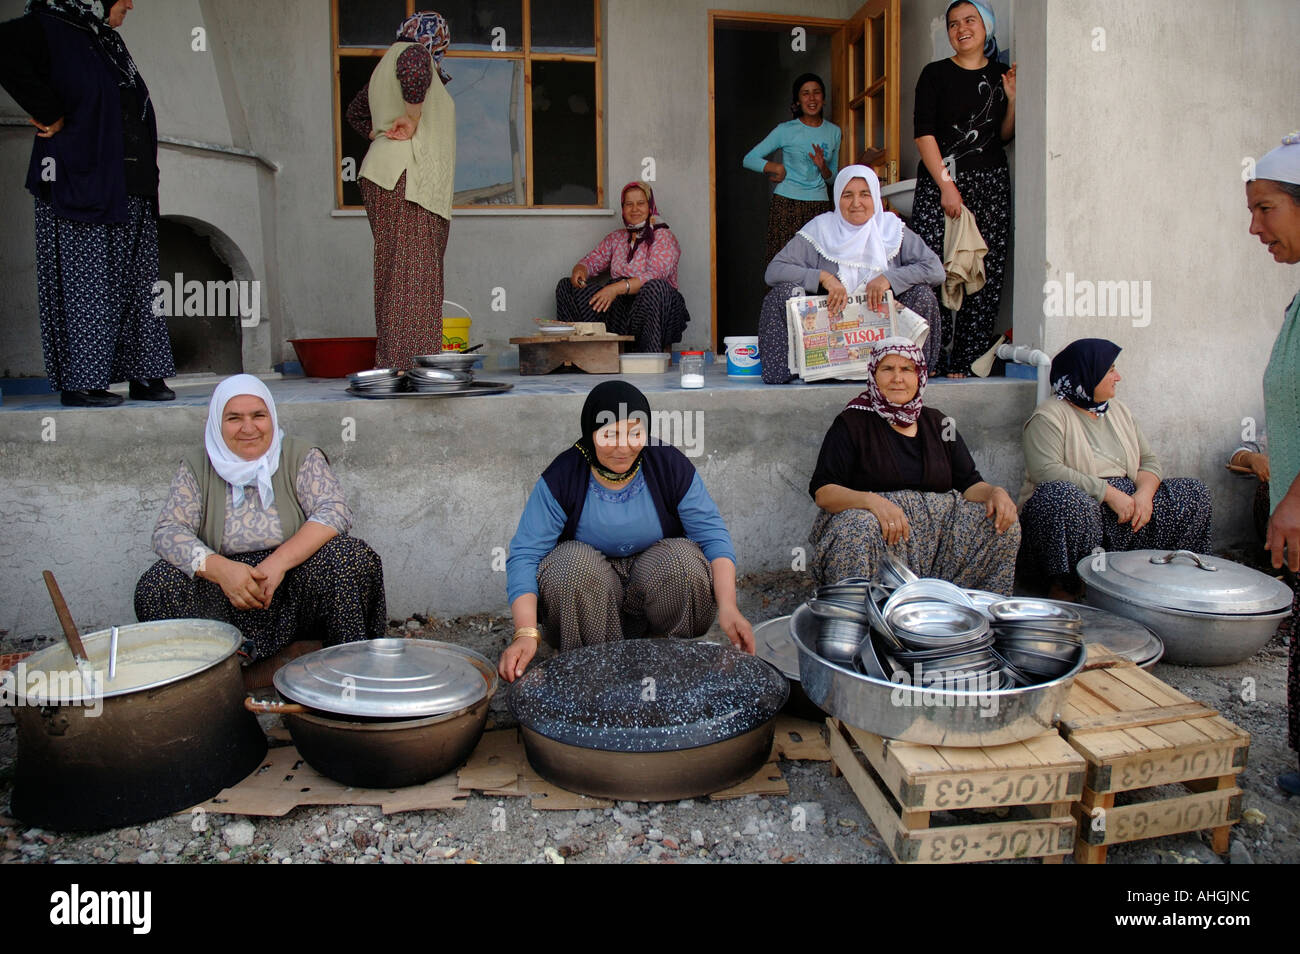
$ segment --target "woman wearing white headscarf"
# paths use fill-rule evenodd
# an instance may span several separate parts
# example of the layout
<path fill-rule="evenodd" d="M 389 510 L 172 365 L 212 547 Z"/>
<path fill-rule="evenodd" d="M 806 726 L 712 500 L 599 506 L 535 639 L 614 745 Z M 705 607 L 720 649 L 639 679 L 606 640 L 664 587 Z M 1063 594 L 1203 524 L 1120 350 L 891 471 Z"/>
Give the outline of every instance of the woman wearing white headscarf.
<path fill-rule="evenodd" d="M 1300 751 L 1300 632 L 1296 632 L 1300 614 L 1300 586 L 1296 586 L 1296 574 L 1300 572 L 1300 346 L 1300 293 L 1290 301 L 1263 377 L 1265 411 L 1269 445 L 1265 465 L 1269 473 L 1270 505 L 1266 542 L 1275 570 L 1286 566 L 1296 595 L 1292 615 L 1281 626 L 1291 631 L 1288 670 L 1288 741 L 1293 751 Z M 1281 144 L 1262 157 L 1255 166 L 1255 177 L 1245 186 L 1251 217 L 1250 233 L 1259 237 L 1277 263 L 1300 265 L 1300 130 L 1284 136 Z M 1291 795 L 1300 795 L 1300 770 L 1278 776 L 1278 785 Z"/>
<path fill-rule="evenodd" d="M 782 384 L 794 378 L 789 370 L 786 303 L 789 298 L 825 293 L 831 315 L 843 311 L 849 294 L 867 294 L 869 307 L 880 308 L 885 291 L 892 291 L 895 300 L 918 314 L 931 325 L 927 345 L 937 347 L 939 310 L 933 287 L 943 282 L 945 273 L 939 257 L 895 215 L 883 209 L 878 178 L 868 166 L 850 165 L 838 172 L 833 189 L 837 208 L 810 220 L 768 265 L 765 278 L 771 289 L 763 301 L 759 324 L 759 349 L 765 383 Z"/>
<path fill-rule="evenodd" d="M 185 457 L 176 473 L 152 539 L 160 560 L 141 577 L 134 594 L 137 619 L 206 618 L 233 623 L 254 646 L 254 659 L 269 658 L 299 639 L 322 640 L 326 645 L 382 636 L 387 622 L 381 560 L 363 541 L 348 536 L 352 515 L 323 452 L 309 444 L 285 436 L 279 426 L 274 402 L 266 386 L 252 375 L 238 374 L 219 383 L 209 405 L 204 447 Z"/>

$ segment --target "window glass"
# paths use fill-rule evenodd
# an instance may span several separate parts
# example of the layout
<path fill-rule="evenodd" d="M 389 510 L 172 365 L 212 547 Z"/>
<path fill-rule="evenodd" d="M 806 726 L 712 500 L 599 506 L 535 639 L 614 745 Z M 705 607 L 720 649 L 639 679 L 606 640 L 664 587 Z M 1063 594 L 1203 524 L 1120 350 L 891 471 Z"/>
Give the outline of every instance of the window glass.
<path fill-rule="evenodd" d="M 545 2 L 534 2 L 531 8 L 531 48 L 533 52 L 595 54 L 595 22 L 594 7 L 590 0 L 545 0 Z"/>
<path fill-rule="evenodd" d="M 458 58 L 448 63 L 455 78 L 447 87 L 456 104 L 456 139 L 455 205 L 527 204 L 523 66 L 523 60 Z"/>
<path fill-rule="evenodd" d="M 448 21 L 452 51 L 522 51 L 523 37 L 522 3 L 518 0 L 439 0 L 437 9 Z M 545 6 L 550 0 L 541 0 L 533 6 Z"/>
<path fill-rule="evenodd" d="M 338 0 L 339 46 L 388 46 L 395 41 L 398 28 L 407 16 L 407 5 L 405 0 Z"/>
<path fill-rule="evenodd" d="M 539 204 L 588 205 L 597 203 L 595 64 L 587 62 L 533 61 L 533 170 L 535 181 L 535 202 Z"/>

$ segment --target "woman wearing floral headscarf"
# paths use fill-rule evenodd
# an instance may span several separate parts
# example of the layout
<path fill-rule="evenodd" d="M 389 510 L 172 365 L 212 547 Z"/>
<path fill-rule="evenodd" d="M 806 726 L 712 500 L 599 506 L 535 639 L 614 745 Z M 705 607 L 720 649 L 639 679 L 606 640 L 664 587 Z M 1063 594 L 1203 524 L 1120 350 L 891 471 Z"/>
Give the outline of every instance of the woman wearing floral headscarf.
<path fill-rule="evenodd" d="M 449 233 L 455 168 L 455 106 L 444 85 L 452 78 L 441 65 L 449 43 L 449 26 L 439 13 L 420 12 L 403 21 L 395 42 L 375 67 L 368 86 L 359 91 L 346 112 L 349 124 L 372 142 L 357 174 L 374 239 L 375 320 L 378 339 L 375 363 L 380 367 L 412 368 L 415 356 L 442 350 L 443 261 Z"/>
<path fill-rule="evenodd" d="M 230 622 L 253 644 L 257 661 L 274 656 L 298 640 L 322 640 L 327 644 L 384 636 L 387 619 L 381 559 L 362 541 L 348 535 L 352 517 L 338 481 L 321 449 L 286 436 L 279 426 L 275 403 L 263 381 L 242 373 L 222 380 L 210 401 L 203 446 L 182 460 L 154 531 L 153 546 L 160 558 L 138 581 L 134 604 L 139 621 L 198 617 Z"/>
<path fill-rule="evenodd" d="M 163 380 L 175 372 L 166 318 L 153 310 L 153 287 L 158 278 L 158 182 L 156 120 L 148 89 L 118 31 L 132 5 L 131 0 L 29 0 L 23 17 L 0 24 L 0 83 L 27 113 L 37 130 L 25 185 L 35 198 L 36 270 L 44 362 L 52 390 L 61 391 L 61 404 L 79 407 L 105 407 L 121 404 L 124 398 L 107 390 L 111 383 L 128 381 L 132 400 L 167 401 L 176 397 Z"/>
<path fill-rule="evenodd" d="M 1054 396 L 1037 407 L 1023 429 L 1026 483 L 1021 494 L 1021 516 L 1026 542 L 1036 562 L 1048 575 L 1053 598 L 1071 598 L 1078 593 L 1077 563 L 1097 547 L 1111 552 L 1151 548 L 1209 551 L 1212 498 L 1203 482 L 1189 478 L 1162 479 L 1161 466 L 1128 408 L 1114 397 L 1120 377 L 1114 363 L 1122 348 L 1106 339 L 1080 339 L 1067 346 L 1053 360 L 1050 373 Z"/>
<path fill-rule="evenodd" d="M 657 221 L 659 214 L 650 185 L 640 182 L 629 182 L 620 193 L 624 228 L 611 232 L 573 268 L 570 276 L 558 283 L 556 290 L 557 317 L 565 322 L 603 321 L 610 333 L 636 336 L 635 349 L 642 352 L 666 352 L 680 339 L 690 318 L 683 296 L 677 289 L 677 267 L 682 252 L 666 221 Z"/>
<path fill-rule="evenodd" d="M 889 338 L 873 348 L 866 389 L 836 417 L 824 439 L 808 491 L 821 509 L 808 540 L 815 549 L 812 572 L 819 584 L 851 577 L 873 577 L 883 549 L 892 548 L 916 574 L 1007 594 L 1011 592 L 1020 534 L 1015 505 L 1005 490 L 984 481 L 952 420 L 921 401 L 929 374 L 921 350 L 905 338 Z"/>

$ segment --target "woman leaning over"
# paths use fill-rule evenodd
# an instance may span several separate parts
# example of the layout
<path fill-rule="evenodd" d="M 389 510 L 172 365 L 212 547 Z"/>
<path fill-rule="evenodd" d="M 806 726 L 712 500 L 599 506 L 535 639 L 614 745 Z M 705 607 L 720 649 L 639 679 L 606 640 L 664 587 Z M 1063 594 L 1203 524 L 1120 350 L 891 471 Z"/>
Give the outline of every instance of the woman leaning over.
<path fill-rule="evenodd" d="M 1283 623 L 1291 629 L 1288 669 L 1288 741 L 1293 751 L 1300 752 L 1300 635 L 1295 624 L 1300 616 L 1300 586 L 1296 586 L 1296 574 L 1300 572 L 1300 293 L 1289 304 L 1264 374 L 1264 399 L 1269 442 L 1266 470 L 1269 481 L 1271 512 L 1267 525 L 1266 548 L 1271 552 L 1273 568 L 1287 567 L 1296 596 L 1290 619 Z M 1256 164 L 1254 179 L 1246 184 L 1246 195 L 1251 217 L 1250 233 L 1259 237 L 1277 263 L 1300 264 L 1300 132 L 1293 132 Z M 1300 796 L 1300 771 L 1282 774 L 1277 781 L 1283 791 Z"/>
<path fill-rule="evenodd" d="M 176 397 L 163 380 L 175 373 L 166 317 L 154 312 L 154 285 L 158 279 L 158 181 L 156 120 L 148 88 L 117 30 L 133 5 L 131 0 L 28 0 L 26 16 L 0 24 L 0 83 L 28 114 L 37 130 L 25 185 L 35 198 L 36 267 L 42 343 L 46 370 L 52 389 L 61 392 L 62 405 L 102 408 L 122 403 L 122 397 L 107 390 L 112 383 L 130 380 L 129 395 L 134 400 L 167 401 Z"/>
<path fill-rule="evenodd" d="M 456 155 L 454 102 L 443 86 L 452 78 L 440 65 L 449 46 L 449 28 L 445 19 L 435 12 L 420 12 L 406 19 L 398 29 L 396 41 L 375 67 L 368 86 L 359 91 L 348 108 L 346 117 L 355 130 L 372 141 L 359 170 L 358 180 L 374 239 L 374 293 L 378 367 L 411 368 L 417 355 L 442 351 L 443 261 L 449 233 Z"/>
<path fill-rule="evenodd" d="M 776 186 L 770 201 L 765 262 L 769 262 L 790 240 L 798 229 L 818 214 L 832 210 L 832 203 L 827 201 L 826 184 L 835 174 L 841 142 L 840 128 L 824 119 L 825 85 L 817 74 L 805 73 L 795 79 L 792 89 L 790 110 L 794 118 L 778 125 L 743 158 L 742 165 L 748 170 L 764 173 Z M 780 160 L 767 160 L 767 156 L 779 149 L 781 154 Z"/>
<path fill-rule="evenodd" d="M 340 485 L 321 450 L 287 436 L 279 427 L 275 404 L 265 385 L 252 375 L 240 374 L 223 380 L 214 391 L 209 408 L 203 446 L 185 458 L 176 473 L 153 535 L 154 549 L 161 558 L 138 580 L 134 606 L 139 621 L 174 618 L 206 618 L 233 623 L 253 645 L 255 660 L 271 658 L 298 640 L 323 640 L 326 645 L 382 636 L 387 622 L 382 567 L 379 557 L 361 540 L 348 536 L 352 518 Z"/>
<path fill-rule="evenodd" d="M 737 647 L 753 653 L 754 639 L 750 625 L 736 606 L 735 550 L 720 514 L 691 463 L 677 448 L 649 441 L 650 407 L 643 393 L 624 381 L 606 381 L 591 390 L 582 409 L 580 439 L 551 462 L 532 490 L 511 544 L 507 567 L 507 586 L 516 636 L 499 661 L 499 674 L 510 682 L 523 674 L 543 638 L 562 651 L 597 643 L 649 636 L 697 637 L 708 631 L 716 615 L 724 634 Z"/>
<path fill-rule="evenodd" d="M 942 578 L 959 585 L 1011 594 L 1020 535 L 1015 506 L 1005 490 L 984 481 L 951 419 L 922 402 L 928 375 L 920 349 L 904 338 L 882 340 L 872 351 L 866 389 L 837 416 L 826 435 L 808 488 L 820 510 L 808 539 L 814 548 L 813 575 L 820 584 L 850 577 L 873 577 L 883 549 L 892 548 L 917 575 Z"/>
<path fill-rule="evenodd" d="M 569 277 L 560 280 L 556 288 L 557 318 L 567 322 L 605 322 L 607 332 L 635 336 L 635 350 L 643 352 L 668 352 L 681 337 L 690 318 L 684 299 L 677 287 L 677 268 L 682 252 L 666 221 L 656 221 L 659 214 L 650 185 L 639 182 L 628 182 L 620 193 L 624 228 L 610 233 L 573 268 Z"/>
<path fill-rule="evenodd" d="M 1080 339 L 1067 346 L 1053 359 L 1050 374 L 1054 396 L 1037 407 L 1025 425 L 1023 437 L 1027 481 L 1022 491 L 1021 518 L 1026 542 L 1037 566 L 1048 575 L 1054 598 L 1073 598 L 1080 588 L 1075 569 L 1079 561 L 1097 548 L 1114 551 L 1155 548 L 1209 551 L 1212 500 L 1203 482 L 1189 478 L 1163 479 L 1161 466 L 1129 409 L 1114 397 L 1120 376 L 1114 364 L 1121 347 L 1105 339 Z"/>
<path fill-rule="evenodd" d="M 939 258 L 895 215 L 882 209 L 877 175 L 867 166 L 851 165 L 840 171 L 835 180 L 837 210 L 819 215 L 801 229 L 768 265 L 765 277 L 771 289 L 763 301 L 759 322 L 759 348 L 764 383 L 781 384 L 794 379 L 789 367 L 786 304 L 788 298 L 812 295 L 825 288 L 831 315 L 843 311 L 849 294 L 867 294 L 869 308 L 881 308 L 885 291 L 891 291 L 898 302 L 916 312 L 930 324 L 931 333 L 926 340 L 925 355 L 927 365 L 939 343 L 939 306 L 932 287 L 943 281 L 944 271 Z"/>

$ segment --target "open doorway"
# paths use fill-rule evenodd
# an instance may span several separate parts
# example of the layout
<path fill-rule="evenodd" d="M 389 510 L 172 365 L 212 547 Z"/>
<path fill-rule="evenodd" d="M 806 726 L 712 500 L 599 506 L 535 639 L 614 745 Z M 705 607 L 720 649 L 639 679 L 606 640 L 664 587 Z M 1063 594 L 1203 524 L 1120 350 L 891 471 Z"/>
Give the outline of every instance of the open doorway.
<path fill-rule="evenodd" d="M 760 305 L 767 290 L 764 280 L 768 206 L 774 186 L 764 175 L 743 169 L 741 159 L 778 124 L 790 120 L 791 85 L 796 77 L 805 72 L 817 73 L 828 86 L 823 115 L 830 121 L 837 91 L 832 84 L 832 37 L 841 22 L 773 17 L 765 19 L 714 19 L 712 45 L 714 185 L 714 344 L 717 348 L 726 336 L 756 334 Z"/>

